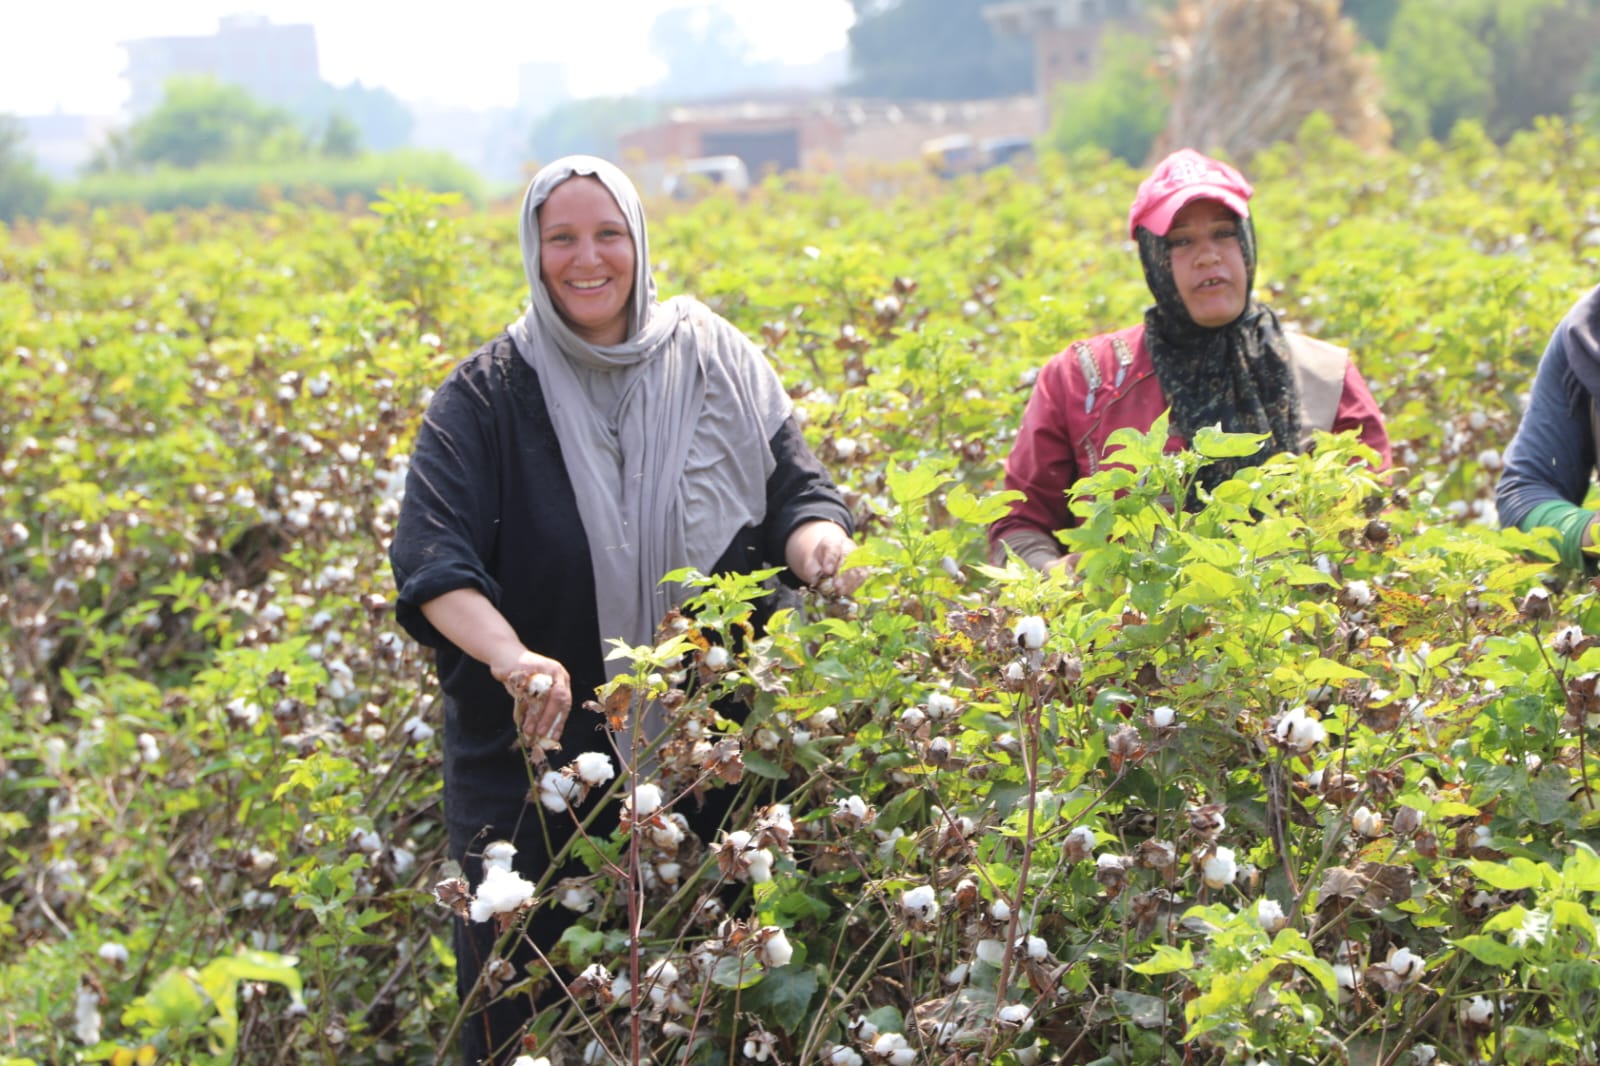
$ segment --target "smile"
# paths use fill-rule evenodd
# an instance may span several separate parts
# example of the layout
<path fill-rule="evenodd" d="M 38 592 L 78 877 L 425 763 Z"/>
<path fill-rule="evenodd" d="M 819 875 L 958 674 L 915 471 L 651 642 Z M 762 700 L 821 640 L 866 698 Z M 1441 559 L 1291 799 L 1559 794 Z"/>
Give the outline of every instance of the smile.
<path fill-rule="evenodd" d="M 567 283 L 570 286 L 582 290 L 591 290 L 599 288 L 609 283 L 609 279 L 598 279 L 591 281 L 571 281 Z"/>

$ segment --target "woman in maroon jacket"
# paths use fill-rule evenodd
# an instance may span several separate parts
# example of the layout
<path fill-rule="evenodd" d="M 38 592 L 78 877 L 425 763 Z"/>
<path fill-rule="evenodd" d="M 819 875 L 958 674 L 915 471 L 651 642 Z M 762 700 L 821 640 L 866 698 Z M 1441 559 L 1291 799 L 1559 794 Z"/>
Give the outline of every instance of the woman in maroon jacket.
<path fill-rule="evenodd" d="M 1387 469 L 1391 453 L 1382 417 L 1370 391 L 1343 348 L 1284 330 L 1273 310 L 1251 298 L 1257 250 L 1248 205 L 1253 189 L 1235 168 L 1185 148 L 1164 159 L 1140 186 L 1130 211 L 1129 225 L 1154 302 L 1139 325 L 1071 343 L 1040 371 L 1006 467 L 1005 487 L 1025 494 L 989 531 L 992 556 L 1000 562 L 1009 550 L 1040 571 L 1073 564 L 1053 534 L 1079 523 L 1068 507 L 1067 489 L 1107 461 L 1106 439 L 1119 428 L 1148 431 L 1163 411 L 1171 409 L 1168 453 L 1185 449 L 1200 427 L 1218 425 L 1225 431 L 1269 434 L 1269 439 L 1255 456 L 1211 462 L 1201 471 L 1201 485 L 1208 489 L 1271 454 L 1306 450 L 1314 430 L 1357 430 Z"/>

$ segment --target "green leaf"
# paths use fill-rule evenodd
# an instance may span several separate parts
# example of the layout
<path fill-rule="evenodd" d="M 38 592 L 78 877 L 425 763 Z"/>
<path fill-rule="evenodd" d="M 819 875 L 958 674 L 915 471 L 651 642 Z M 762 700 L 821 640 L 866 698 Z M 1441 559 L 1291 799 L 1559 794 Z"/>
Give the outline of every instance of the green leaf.
<path fill-rule="evenodd" d="M 1011 503 L 1025 498 L 1025 494 L 1014 490 L 1009 490 L 993 493 L 980 498 L 976 496 L 965 485 L 957 483 L 948 493 L 945 500 L 945 508 L 953 518 L 962 523 L 981 526 L 986 526 L 1009 513 Z"/>
<path fill-rule="evenodd" d="M 1534 888 L 1544 885 L 1554 886 L 1557 882 L 1557 873 L 1547 864 L 1534 862 L 1519 856 L 1511 858 L 1504 863 L 1475 860 L 1467 860 L 1463 864 L 1480 879 L 1503 891 L 1514 891 Z"/>
<path fill-rule="evenodd" d="M 1193 969 L 1195 964 L 1191 945 L 1185 941 L 1179 950 L 1165 944 L 1157 944 L 1153 956 L 1146 962 L 1130 965 L 1129 969 L 1137 973 L 1148 975 L 1168 974 Z"/>
<path fill-rule="evenodd" d="M 1501 968 L 1514 968 L 1523 958 L 1523 952 L 1507 945 L 1492 937 L 1478 934 L 1473 934 L 1451 941 L 1457 946 L 1467 951 L 1480 961 Z"/>
<path fill-rule="evenodd" d="M 588 966 L 603 949 L 605 938 L 603 932 L 572 925 L 564 929 L 552 953 L 553 957 L 559 961 L 565 956 L 565 960 L 576 971 Z"/>
<path fill-rule="evenodd" d="M 723 956 L 717 960 L 710 977 L 711 983 L 726 989 L 748 989 L 763 980 L 763 970 L 760 965 L 742 956 Z"/>
<path fill-rule="evenodd" d="M 820 985 L 817 973 L 809 967 L 791 965 L 768 970 L 763 980 L 742 999 L 766 1024 L 778 1026 L 787 1032 L 796 1032 L 809 1015 L 811 1003 Z"/>
<path fill-rule="evenodd" d="M 1249 457 L 1255 455 L 1268 438 L 1268 434 L 1236 433 L 1227 433 L 1214 426 L 1205 426 L 1196 431 L 1192 443 L 1193 450 L 1204 457 L 1212 459 Z"/>
<path fill-rule="evenodd" d="M 1310 661 L 1304 668 L 1303 673 L 1304 678 L 1309 681 L 1364 681 L 1368 679 L 1365 673 L 1329 659 L 1319 657 Z"/>
<path fill-rule="evenodd" d="M 894 501 L 903 506 L 920 500 L 933 493 L 952 479 L 950 475 L 937 469 L 932 464 L 923 464 L 905 468 L 891 463 L 886 472 L 887 485 Z"/>

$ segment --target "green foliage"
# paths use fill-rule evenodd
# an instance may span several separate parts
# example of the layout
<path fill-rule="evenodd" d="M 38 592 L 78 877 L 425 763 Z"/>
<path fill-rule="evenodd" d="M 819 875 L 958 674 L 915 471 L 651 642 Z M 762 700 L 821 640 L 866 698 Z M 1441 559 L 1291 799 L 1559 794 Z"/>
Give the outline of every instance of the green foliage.
<path fill-rule="evenodd" d="M 1384 44 L 1383 67 L 1388 89 L 1386 104 L 1401 143 L 1413 143 L 1422 136 L 1444 139 L 1458 122 L 1476 119 L 1499 141 L 1531 125 L 1538 116 L 1570 115 L 1600 38 L 1600 7 L 1591 0 L 1405 0 L 1394 9 Z"/>
<path fill-rule="evenodd" d="M 13 222 L 19 218 L 41 215 L 51 193 L 51 183 L 26 152 L 27 134 L 20 121 L 13 116 L 0 114 L 0 222 Z"/>
<path fill-rule="evenodd" d="M 858 6 L 858 16 L 849 31 L 852 78 L 845 91 L 860 96 L 935 99 L 971 99 L 1010 95 L 1028 91 L 1032 85 L 1033 59 L 1031 42 L 1024 37 L 998 38 L 982 15 L 983 4 L 967 0 L 898 0 L 892 3 Z"/>
<path fill-rule="evenodd" d="M 1062 85 L 1057 89 L 1052 109 L 1054 116 L 1049 142 L 1064 153 L 1098 147 L 1137 167 L 1148 157 L 1156 138 L 1166 125 L 1170 102 L 1148 38 L 1109 31 L 1103 38 L 1099 72 L 1088 82 Z"/>
<path fill-rule="evenodd" d="M 288 113 L 262 104 L 245 89 L 202 76 L 178 76 L 167 82 L 161 103 L 152 112 L 135 121 L 128 131 L 129 162 L 136 167 L 169 166 L 186 169 L 208 164 L 257 161 L 296 153 L 282 142 L 297 138 L 297 132 Z"/>
<path fill-rule="evenodd" d="M 161 169 L 138 173 L 115 172 L 92 175 L 58 190 L 55 211 L 62 214 L 77 205 L 97 207 L 136 206 L 151 211 L 212 207 L 262 210 L 284 200 L 328 205 L 363 204 L 378 197 L 381 190 L 399 181 L 434 190 L 460 192 L 473 201 L 482 200 L 482 184 L 475 172 L 446 153 L 406 149 L 383 154 L 369 154 L 348 158 L 332 156 L 275 163 L 247 163 L 199 167 L 188 170 Z"/>
<path fill-rule="evenodd" d="M 358 141 L 374 151 L 387 152 L 400 148 L 408 143 L 414 122 L 410 109 L 390 92 L 379 87 L 367 87 L 357 80 L 347 85 L 336 87 L 325 82 L 320 84 L 317 90 L 295 104 L 292 111 L 307 129 L 327 131 L 337 115 L 354 125 Z"/>
<path fill-rule="evenodd" d="M 611 1007 L 589 992 L 540 1015 L 541 1047 L 578 1054 L 595 1033 L 612 1060 L 729 1062 L 761 1028 L 781 1062 L 812 1063 L 899 1032 L 918 1060 L 1192 1062 L 1397 1061 L 1430 1044 L 1441 1061 L 1587 1062 L 1600 993 L 1593 956 L 1597 650 L 1555 637 L 1567 624 L 1600 633 L 1600 592 L 1550 569 L 1547 543 L 1490 527 L 1494 478 L 1548 330 L 1593 277 L 1588 240 L 1600 143 L 1577 128 L 1541 123 L 1503 148 L 1472 125 L 1408 154 L 1364 158 L 1321 124 L 1252 160 L 1262 295 L 1307 332 L 1348 345 L 1387 413 L 1400 470 L 1375 478 L 1352 441 L 1324 437 L 1313 455 L 1270 460 L 1179 512 L 1204 457 L 1252 449 L 1252 441 L 1209 433 L 1195 455 L 1164 455 L 1165 432 L 1119 435 L 1121 453 L 1075 491 L 1083 580 L 1071 584 L 989 562 L 982 529 L 1001 509 L 1001 465 L 1038 366 L 1070 339 L 1135 320 L 1149 301 L 1121 221 L 1140 173 L 1113 158 L 1044 156 L 1035 172 L 936 181 L 916 170 L 786 178 L 656 217 L 651 234 L 662 293 L 696 292 L 762 344 L 857 517 L 866 580 L 850 601 L 808 592 L 758 635 L 750 626 L 761 579 L 682 575 L 696 598 L 654 645 L 618 651 L 626 670 L 604 706 L 621 717 L 669 704 L 677 724 L 653 755 L 669 810 L 713 788 L 735 791 L 723 833 L 673 844 L 662 825 L 582 836 L 572 847 L 595 897 L 564 938 L 557 958 L 630 977 Z M 429 890 L 446 880 L 433 658 L 397 630 L 385 557 L 412 434 L 428 391 L 526 299 L 513 211 L 474 212 L 408 181 L 365 217 L 283 202 L 256 213 L 95 210 L 0 231 L 0 515 L 0 1057 L 47 1062 L 227 1061 L 431 1061 L 459 1023 L 446 911 Z M 678 973 L 657 1012 L 645 975 L 666 962 Z M 617 805 L 637 783 L 619 776 L 602 805 Z"/>

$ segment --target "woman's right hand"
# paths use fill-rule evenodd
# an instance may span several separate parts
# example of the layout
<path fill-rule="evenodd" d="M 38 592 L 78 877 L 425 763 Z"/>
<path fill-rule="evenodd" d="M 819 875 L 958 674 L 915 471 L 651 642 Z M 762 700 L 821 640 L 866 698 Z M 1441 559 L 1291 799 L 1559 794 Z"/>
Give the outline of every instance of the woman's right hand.
<path fill-rule="evenodd" d="M 531 750 L 543 752 L 557 749 L 572 705 L 571 681 L 567 671 L 559 661 L 519 647 L 488 663 L 492 675 L 504 685 L 515 701 L 514 710 L 515 721 L 524 744 Z"/>

